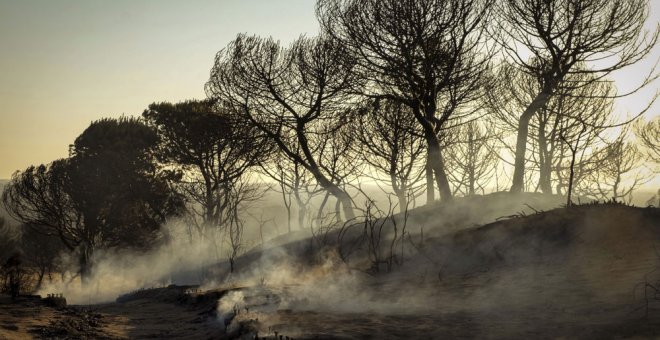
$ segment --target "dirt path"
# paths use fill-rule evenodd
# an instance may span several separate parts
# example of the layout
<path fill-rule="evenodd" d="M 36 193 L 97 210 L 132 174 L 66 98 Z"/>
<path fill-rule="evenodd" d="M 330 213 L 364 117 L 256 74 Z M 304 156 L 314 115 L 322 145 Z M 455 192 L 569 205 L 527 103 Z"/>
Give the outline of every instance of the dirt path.
<path fill-rule="evenodd" d="M 29 331 L 35 328 L 48 326 L 49 321 L 58 319 L 64 317 L 63 313 L 51 308 L 45 307 L 42 304 L 31 301 L 23 301 L 16 303 L 12 303 L 8 297 L 0 297 L 0 339 L 31 339 L 35 336 Z"/>
<path fill-rule="evenodd" d="M 36 300 L 12 303 L 7 299 L 0 302 L 0 339 L 52 339 L 162 339 L 166 338 L 187 339 L 218 339 L 224 334 L 222 325 L 214 318 L 204 315 L 204 311 L 193 307 L 144 299 L 121 303 L 113 303 L 89 306 L 72 306 L 61 309 L 51 308 Z"/>
<path fill-rule="evenodd" d="M 105 323 L 103 327 L 104 332 L 118 338 L 144 339 L 149 338 L 206 339 L 218 338 L 223 332 L 223 327 L 215 320 L 199 314 L 205 312 L 200 310 L 170 303 L 157 302 L 146 299 L 142 299 L 123 303 L 114 303 L 94 306 L 94 311 L 104 316 Z"/>

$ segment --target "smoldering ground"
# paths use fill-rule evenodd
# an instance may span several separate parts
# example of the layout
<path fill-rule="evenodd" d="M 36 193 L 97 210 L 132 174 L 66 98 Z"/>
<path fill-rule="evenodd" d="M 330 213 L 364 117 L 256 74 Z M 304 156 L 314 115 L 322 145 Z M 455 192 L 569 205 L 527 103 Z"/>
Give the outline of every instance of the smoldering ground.
<path fill-rule="evenodd" d="M 571 330 L 559 324 L 584 325 L 593 330 L 602 325 L 626 322 L 643 316 L 645 302 L 640 284 L 658 281 L 652 272 L 660 266 L 655 248 L 660 242 L 658 209 L 643 209 L 617 205 L 591 206 L 551 210 L 557 202 L 543 202 L 531 195 L 524 200 L 512 199 L 505 205 L 501 196 L 494 195 L 455 205 L 449 214 L 446 207 L 432 210 L 425 207 L 412 211 L 408 218 L 405 235 L 400 228 L 393 244 L 393 224 L 383 224 L 377 247 L 381 258 L 374 258 L 365 224 L 337 225 L 324 235 L 301 232 L 278 236 L 266 243 L 257 245 L 236 260 L 236 272 L 230 273 L 228 263 L 214 254 L 223 253 L 213 243 L 175 241 L 149 254 L 99 254 L 92 278 L 87 286 L 58 284 L 45 286 L 42 292 L 62 292 L 71 302 L 82 304 L 114 300 L 118 295 L 142 288 L 175 284 L 201 284 L 202 290 L 227 290 L 231 292 L 218 301 L 218 322 L 233 327 L 251 320 L 260 320 L 254 327 L 263 335 L 276 330 L 281 334 L 295 335 L 324 334 L 357 338 L 361 327 L 379 335 L 377 328 L 387 329 L 386 337 L 405 337 L 404 332 L 435 335 L 455 332 L 446 323 L 452 320 L 469 328 L 472 336 L 494 337 L 532 335 L 536 332 L 558 333 L 548 328 L 554 325 L 564 332 Z M 375 263 L 389 256 L 394 243 L 392 266 Z M 484 220 L 496 221 L 480 227 Z"/>
<path fill-rule="evenodd" d="M 240 303 L 247 311 L 238 319 L 260 320 L 262 332 L 271 332 L 276 329 L 282 334 L 298 335 L 327 334 L 349 338 L 359 337 L 360 329 L 374 336 L 401 337 L 424 334 L 449 336 L 516 337 L 592 336 L 649 330 L 649 322 L 660 315 L 646 313 L 649 302 L 639 288 L 646 282 L 657 282 L 659 277 L 653 273 L 660 265 L 655 249 L 660 240 L 658 221 L 660 216 L 657 209 L 643 209 L 614 205 L 610 206 L 585 206 L 570 210 L 560 209 L 495 223 L 427 240 L 425 254 L 410 252 L 405 265 L 395 267 L 390 273 L 365 274 L 366 269 L 351 268 L 342 261 L 338 266 L 327 252 L 324 259 L 306 272 L 296 269 L 291 273 L 281 268 L 268 266 L 261 271 L 252 270 L 252 274 L 260 275 L 267 294 L 252 288 L 242 290 L 245 298 Z M 290 281 L 268 285 L 268 272 L 288 274 L 272 274 L 279 278 L 288 276 Z M 460 332 L 447 324 L 451 319 L 470 329 Z M 269 304 L 263 303 L 263 295 L 279 297 Z M 265 314 L 259 311 L 264 305 L 270 306 Z M 319 270 L 336 266 L 342 270 Z M 387 319 L 392 325 L 382 325 Z M 289 257 L 284 263 L 292 263 Z"/>

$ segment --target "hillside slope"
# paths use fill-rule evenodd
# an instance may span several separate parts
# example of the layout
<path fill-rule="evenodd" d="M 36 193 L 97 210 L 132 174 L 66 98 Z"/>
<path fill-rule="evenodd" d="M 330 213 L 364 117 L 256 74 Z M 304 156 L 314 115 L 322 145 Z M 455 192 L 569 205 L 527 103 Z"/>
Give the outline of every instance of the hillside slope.
<path fill-rule="evenodd" d="M 660 209 L 631 207 L 617 204 L 601 204 L 563 208 L 511 218 L 426 239 L 407 251 L 402 265 L 394 265 L 392 271 L 367 274 L 369 267 L 359 267 L 360 255 L 355 255 L 350 270 L 326 249 L 325 256 L 316 255 L 318 265 L 300 265 L 309 262 L 281 249 L 285 254 L 276 260 L 266 251 L 260 260 L 246 266 L 246 272 L 262 282 L 257 288 L 241 288 L 241 304 L 252 305 L 250 314 L 239 315 L 238 320 L 260 320 L 255 327 L 261 335 L 273 330 L 297 338 L 408 338 L 412 336 L 502 338 L 590 338 L 642 336 L 660 336 L 660 304 L 653 288 L 660 282 Z M 278 296 L 278 301 L 263 309 L 264 296 Z"/>
<path fill-rule="evenodd" d="M 228 275 L 226 262 L 208 269 L 215 279 L 189 294 L 185 287 L 158 288 L 124 296 L 115 303 L 91 306 L 101 324 L 91 330 L 109 338 L 177 337 L 254 338 L 336 339 L 484 338 L 489 339 L 622 338 L 660 338 L 660 296 L 656 290 L 660 285 L 660 209 L 631 207 L 619 204 L 592 204 L 534 212 L 553 205 L 540 196 L 509 199 L 504 194 L 454 202 L 454 206 L 423 207 L 410 213 L 405 236 L 394 243 L 396 250 L 391 265 L 374 264 L 372 254 L 386 255 L 392 243 L 392 219 L 384 223 L 376 249 L 364 235 L 364 222 L 328 232 L 325 236 L 292 240 L 282 237 L 273 245 L 263 245 L 238 259 L 236 272 Z M 6 325 L 3 335 L 10 337 L 36 326 L 0 316 L 0 325 Z M 38 329 L 51 331 L 53 320 L 42 319 Z M 173 289 L 183 290 L 173 299 L 167 293 Z M 478 225 L 477 220 L 491 220 L 488 224 Z M 403 216 L 396 219 L 400 229 Z"/>

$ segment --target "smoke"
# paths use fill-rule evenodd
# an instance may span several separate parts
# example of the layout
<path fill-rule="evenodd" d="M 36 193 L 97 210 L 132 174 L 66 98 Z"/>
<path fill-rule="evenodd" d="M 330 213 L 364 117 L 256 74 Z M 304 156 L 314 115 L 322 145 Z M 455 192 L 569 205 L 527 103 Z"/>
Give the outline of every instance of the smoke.
<path fill-rule="evenodd" d="M 228 333 L 234 331 L 238 327 L 238 323 L 232 322 L 234 318 L 239 312 L 241 309 L 245 308 L 245 297 L 241 291 L 232 291 L 219 300 L 217 310 L 218 319 L 221 324 L 225 326 L 225 328 Z"/>
<path fill-rule="evenodd" d="M 250 250 L 236 260 L 236 269 L 232 274 L 222 255 L 227 245 L 211 242 L 188 242 L 185 237 L 175 237 L 173 242 L 147 254 L 99 252 L 95 259 L 93 275 L 88 285 L 52 283 L 42 289 L 41 293 L 63 293 L 71 303 L 82 304 L 114 300 L 119 295 L 138 289 L 171 284 L 201 284 L 201 290 L 229 290 L 217 304 L 217 320 L 229 332 L 237 331 L 243 322 L 258 320 L 259 334 L 271 334 L 274 329 L 287 334 L 308 334 L 315 318 L 326 318 L 327 322 L 357 323 L 355 315 L 368 315 L 374 327 L 388 327 L 404 320 L 429 320 L 446 324 L 455 317 L 472 327 L 475 337 L 493 331 L 502 336 L 518 337 L 520 330 L 539 326 L 539 318 L 565 322 L 598 318 L 599 322 L 624 317 L 631 309 L 633 290 L 650 270 L 658 267 L 658 257 L 654 251 L 658 237 L 652 226 L 658 214 L 648 217 L 653 211 L 620 206 L 579 207 L 536 213 L 517 198 L 505 202 L 503 195 L 489 198 L 472 198 L 464 204 L 457 203 L 450 208 L 420 209 L 411 214 L 402 248 L 397 248 L 396 259 L 388 272 L 383 265 L 376 273 L 366 243 L 354 246 L 364 228 L 359 225 L 340 242 L 336 230 L 329 232 L 324 243 L 304 232 L 283 235 Z M 384 226 L 379 251 L 388 251 L 392 236 L 391 226 Z M 529 206 L 539 210 L 547 210 L 556 204 L 531 196 Z M 476 221 L 494 221 L 498 216 L 514 215 L 518 217 L 475 228 Z M 347 245 L 355 248 L 348 257 L 338 249 Z M 518 323 L 510 324 L 502 314 L 513 313 Z M 186 227 L 179 222 L 168 226 L 171 230 Z"/>
<path fill-rule="evenodd" d="M 97 250 L 94 254 L 92 272 L 87 283 L 83 285 L 78 277 L 72 280 L 70 275 L 61 280 L 45 281 L 38 294 L 63 293 L 70 304 L 89 304 L 114 301 L 118 296 L 141 288 L 162 287 L 173 283 L 182 285 L 202 283 L 214 275 L 212 266 L 218 263 L 226 252 L 226 245 L 220 240 L 197 240 L 191 242 L 180 234 L 186 226 L 180 221 L 173 221 L 166 226 L 172 234 L 177 235 L 171 242 L 149 252 L 141 252 Z M 75 268 L 75 257 L 64 254 L 62 261 Z"/>
<path fill-rule="evenodd" d="M 390 273 L 368 274 L 366 268 L 352 268 L 341 261 L 335 252 L 318 249 L 312 262 L 306 261 L 309 243 L 295 242 L 262 253 L 262 258 L 252 260 L 246 270 L 234 277 L 243 283 L 241 304 L 251 311 L 235 316 L 240 320 L 258 319 L 261 323 L 260 334 L 276 329 L 282 334 L 309 334 L 317 326 L 308 324 L 320 313 L 326 320 L 321 321 L 328 325 L 338 318 L 345 324 L 355 323 L 358 316 L 361 323 L 382 324 L 383 319 L 399 315 L 401 319 L 425 317 L 444 322 L 454 317 L 470 325 L 477 336 L 516 337 L 539 328 L 551 331 L 559 323 L 579 324 L 583 322 L 598 323 L 620 322 L 638 314 L 631 314 L 642 301 L 634 299 L 633 292 L 649 272 L 659 267 L 658 255 L 654 251 L 658 237 L 653 227 L 657 212 L 651 217 L 645 215 L 650 211 L 621 206 L 588 206 L 569 209 L 561 209 L 500 222 L 481 228 L 470 228 L 427 240 L 423 253 L 411 248 L 403 265 L 394 267 Z M 539 320 L 554 320 L 545 324 Z M 503 316 L 511 315 L 513 321 Z"/>
<path fill-rule="evenodd" d="M 38 294 L 61 293 L 73 304 L 87 304 L 114 301 L 119 295 L 143 288 L 166 286 L 170 284 L 200 284 L 202 289 L 211 289 L 223 286 L 228 287 L 264 285 L 275 286 L 298 285 L 296 294 L 305 298 L 282 303 L 296 305 L 297 300 L 306 300 L 309 306 L 327 309 L 345 310 L 354 308 L 366 311 L 383 308 L 370 290 L 363 288 L 371 278 L 361 270 L 355 270 L 345 265 L 335 252 L 324 252 L 312 248 L 320 246 L 310 241 L 308 230 L 279 237 L 257 247 L 237 260 L 237 272 L 229 273 L 225 262 L 228 246 L 223 240 L 195 240 L 191 243 L 185 233 L 187 227 L 183 221 L 173 221 L 164 226 L 173 237 L 172 242 L 147 253 L 138 253 L 123 251 L 96 251 L 93 260 L 93 272 L 86 285 L 82 285 L 79 279 L 70 280 L 70 276 L 61 280 L 45 281 Z M 435 211 L 420 210 L 416 215 L 412 215 L 408 231 L 418 231 L 424 225 L 426 235 L 441 234 L 485 220 L 525 208 L 518 199 L 507 203 L 497 200 L 497 207 L 491 207 L 484 212 L 484 204 L 477 198 L 475 202 L 471 202 L 447 209 Z M 262 226 L 251 225 L 246 233 L 243 249 L 250 249 L 250 245 L 262 241 Z M 400 301 L 411 301 L 411 297 L 398 298 L 398 292 L 395 298 L 390 297 L 385 303 L 393 309 L 399 309 Z M 556 200 L 546 203 L 535 197 L 534 207 L 553 205 Z M 413 268 L 420 270 L 437 271 L 434 267 L 422 268 L 418 264 L 429 262 L 422 259 Z M 62 262 L 74 264 L 76 259 L 64 257 Z M 409 237 L 418 238 L 413 232 Z M 413 250 L 409 244 L 407 250 Z"/>

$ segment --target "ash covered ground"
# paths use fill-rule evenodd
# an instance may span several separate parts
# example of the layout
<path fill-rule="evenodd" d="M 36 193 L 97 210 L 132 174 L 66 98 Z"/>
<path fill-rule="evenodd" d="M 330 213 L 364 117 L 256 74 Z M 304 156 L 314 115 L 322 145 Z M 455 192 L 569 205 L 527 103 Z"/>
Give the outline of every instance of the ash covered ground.
<path fill-rule="evenodd" d="M 251 339 L 310 339 L 513 338 L 610 338 L 631 337 L 652 338 L 660 336 L 660 303 L 657 290 L 660 279 L 660 209 L 632 207 L 619 204 L 593 204 L 554 208 L 559 202 L 531 195 L 501 205 L 502 196 L 476 197 L 452 207 L 424 207 L 389 219 L 343 225 L 311 236 L 288 234 L 253 248 L 237 260 L 235 273 L 230 273 L 226 262 L 210 264 L 204 268 L 204 280 L 191 284 L 190 268 L 170 266 L 167 275 L 172 285 L 155 288 L 137 286 L 115 294 L 116 290 L 98 296 L 113 296 L 112 300 L 98 303 L 80 301 L 89 291 L 76 297 L 72 287 L 69 307 L 51 308 L 36 300 L 26 299 L 19 303 L 0 302 L 0 338 L 124 339 L 128 338 Z"/>

